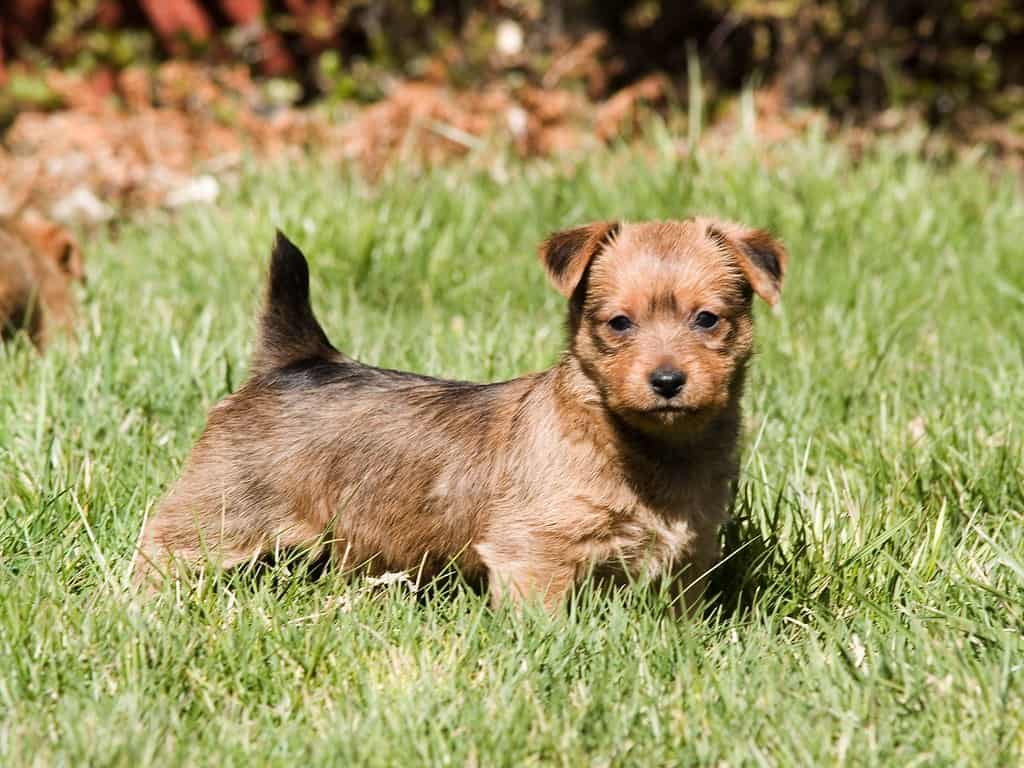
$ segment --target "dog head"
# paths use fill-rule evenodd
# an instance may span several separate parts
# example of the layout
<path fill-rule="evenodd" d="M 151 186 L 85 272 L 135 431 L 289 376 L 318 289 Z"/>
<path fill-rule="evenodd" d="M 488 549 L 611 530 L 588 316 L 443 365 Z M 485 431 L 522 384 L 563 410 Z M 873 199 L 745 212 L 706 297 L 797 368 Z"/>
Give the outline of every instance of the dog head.
<path fill-rule="evenodd" d="M 551 235 L 539 251 L 552 283 L 570 302 L 571 352 L 596 386 L 606 407 L 631 426 L 645 432 L 685 435 L 702 429 L 741 395 L 744 368 L 751 353 L 753 340 L 752 297 L 754 292 L 773 305 L 779 298 L 787 257 L 784 247 L 767 232 L 707 217 L 679 221 L 636 223 L 601 222 Z"/>

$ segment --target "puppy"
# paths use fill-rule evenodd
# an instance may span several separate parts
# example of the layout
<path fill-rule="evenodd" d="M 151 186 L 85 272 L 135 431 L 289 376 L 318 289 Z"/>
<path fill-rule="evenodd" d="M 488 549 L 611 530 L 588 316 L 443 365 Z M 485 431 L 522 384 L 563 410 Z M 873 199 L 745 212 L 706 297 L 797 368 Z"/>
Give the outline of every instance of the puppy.
<path fill-rule="evenodd" d="M 75 314 L 75 300 L 72 288 L 73 281 L 85 282 L 83 259 L 78 245 L 67 231 L 32 211 L 28 211 L 0 225 L 0 338 L 6 340 L 23 331 L 41 349 L 52 337 L 55 330 L 69 326 Z"/>
<path fill-rule="evenodd" d="M 248 382 L 213 407 L 183 475 L 144 527 L 134 567 L 135 584 L 152 589 L 169 573 L 208 562 L 226 569 L 278 548 L 328 541 L 339 569 L 405 570 L 425 579 L 452 562 L 468 577 L 486 579 L 493 602 L 541 599 L 552 608 L 588 573 L 616 578 L 667 579 L 688 603 L 703 593 L 705 573 L 719 560 L 718 530 L 728 513 L 738 469 L 737 447 L 745 369 L 753 347 L 752 295 L 777 302 L 787 258 L 782 245 L 766 232 L 700 217 L 683 221 L 639 223 L 600 222 L 552 235 L 539 250 L 553 286 L 568 300 L 569 349 L 552 369 L 493 385 L 450 381 L 364 365 L 333 348 L 310 308 L 307 263 L 298 249 L 279 233 L 270 264 L 269 287 Z"/>

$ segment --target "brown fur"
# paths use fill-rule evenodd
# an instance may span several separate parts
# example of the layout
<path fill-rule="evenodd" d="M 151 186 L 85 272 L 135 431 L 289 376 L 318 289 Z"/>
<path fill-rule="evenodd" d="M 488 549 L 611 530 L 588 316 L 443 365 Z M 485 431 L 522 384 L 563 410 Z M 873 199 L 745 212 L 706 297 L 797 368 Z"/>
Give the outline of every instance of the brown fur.
<path fill-rule="evenodd" d="M 688 600 L 703 591 L 703 574 L 719 560 L 718 527 L 725 520 L 737 471 L 737 444 L 744 373 L 752 343 L 751 292 L 777 299 L 786 253 L 769 235 L 728 223 L 700 219 L 636 224 L 600 223 L 552 236 L 540 250 L 554 285 L 570 300 L 570 349 L 553 369 L 494 385 L 446 381 L 363 365 L 332 348 L 309 308 L 307 264 L 299 251 L 280 235 L 272 259 L 268 297 L 252 375 L 240 390 L 217 404 L 182 476 L 144 528 L 135 568 L 136 583 L 155 587 L 172 564 L 234 566 L 280 546 L 315 544 L 327 531 L 335 561 L 342 569 L 405 570 L 427 577 L 452 561 L 470 578 L 486 577 L 494 601 L 541 596 L 553 606 L 588 572 L 644 578 L 674 577 Z M 686 372 L 679 394 L 655 393 L 650 378 L 655 369 Z M 713 330 L 696 326 L 701 310 L 720 316 Z M 624 332 L 608 325 L 620 314 L 633 320 Z"/>
<path fill-rule="evenodd" d="M 19 332 L 25 332 L 37 347 L 42 347 L 52 337 L 55 330 L 67 327 L 74 317 L 76 305 L 71 282 L 85 280 L 81 253 L 74 240 L 66 230 L 29 210 L 0 227 L 0 333 L 5 341 Z"/>

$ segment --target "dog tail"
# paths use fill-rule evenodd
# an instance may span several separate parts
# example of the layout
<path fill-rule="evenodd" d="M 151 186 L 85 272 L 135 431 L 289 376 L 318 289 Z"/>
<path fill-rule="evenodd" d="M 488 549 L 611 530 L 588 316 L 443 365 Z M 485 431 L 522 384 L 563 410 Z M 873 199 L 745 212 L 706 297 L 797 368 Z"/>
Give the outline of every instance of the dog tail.
<path fill-rule="evenodd" d="M 267 293 L 251 368 L 251 375 L 259 375 L 302 362 L 338 360 L 342 355 L 333 347 L 312 311 L 309 298 L 309 274 L 307 262 L 301 251 L 281 232 L 277 231 L 270 264 Z"/>

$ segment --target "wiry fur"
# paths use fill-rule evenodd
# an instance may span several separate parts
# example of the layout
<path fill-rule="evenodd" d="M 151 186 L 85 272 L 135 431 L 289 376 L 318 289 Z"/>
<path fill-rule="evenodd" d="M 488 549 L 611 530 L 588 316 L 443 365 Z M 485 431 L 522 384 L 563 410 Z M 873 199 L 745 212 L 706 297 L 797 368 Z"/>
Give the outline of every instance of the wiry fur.
<path fill-rule="evenodd" d="M 486 578 L 494 600 L 541 596 L 552 606 L 588 571 L 648 577 L 683 575 L 678 584 L 697 594 L 704 586 L 700 576 L 719 559 L 717 532 L 727 513 L 737 469 L 737 448 L 743 375 L 751 344 L 750 295 L 742 244 L 708 235 L 705 221 L 599 225 L 548 240 L 540 254 L 557 287 L 570 298 L 571 347 L 557 366 L 544 372 L 492 385 L 456 382 L 367 366 L 343 355 L 331 346 L 309 307 L 307 266 L 300 251 L 279 234 L 272 258 L 268 294 L 251 379 L 216 406 L 182 476 L 145 527 L 135 567 L 136 582 L 155 585 L 171 566 L 195 566 L 207 560 L 227 568 L 280 546 L 314 544 L 327 532 L 335 564 L 344 569 L 367 565 L 372 570 L 407 570 L 428 577 L 452 561 L 470 578 Z M 679 397 L 680 410 L 651 410 L 646 375 L 667 360 L 685 367 L 689 378 Z M 695 334 L 687 325 L 695 307 L 714 306 L 725 322 L 720 332 Z M 606 315 L 630 311 L 638 321 L 635 335 L 611 337 Z"/>

